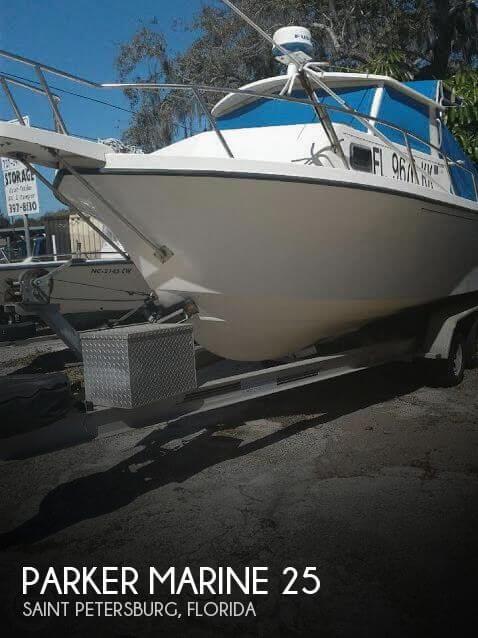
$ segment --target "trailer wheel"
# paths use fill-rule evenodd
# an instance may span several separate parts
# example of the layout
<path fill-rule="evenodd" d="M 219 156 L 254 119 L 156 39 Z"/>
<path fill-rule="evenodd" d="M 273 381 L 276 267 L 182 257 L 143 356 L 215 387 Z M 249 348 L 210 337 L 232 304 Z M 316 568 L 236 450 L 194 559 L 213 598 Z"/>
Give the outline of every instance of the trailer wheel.
<path fill-rule="evenodd" d="M 478 320 L 476 320 L 471 327 L 470 331 L 468 333 L 465 346 L 465 363 L 467 368 L 474 368 L 478 366 Z"/>
<path fill-rule="evenodd" d="M 445 360 L 435 361 L 433 363 L 435 371 L 434 379 L 437 385 L 444 387 L 451 387 L 459 385 L 462 382 L 466 365 L 466 350 L 465 339 L 460 333 L 456 333 L 453 338 L 450 347 L 449 357 Z"/>

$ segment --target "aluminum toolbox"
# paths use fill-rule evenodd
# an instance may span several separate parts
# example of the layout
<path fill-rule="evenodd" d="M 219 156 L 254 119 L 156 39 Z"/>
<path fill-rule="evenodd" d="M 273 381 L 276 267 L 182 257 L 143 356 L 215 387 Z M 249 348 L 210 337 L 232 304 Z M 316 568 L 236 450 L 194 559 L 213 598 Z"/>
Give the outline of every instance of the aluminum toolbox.
<path fill-rule="evenodd" d="M 194 346 L 191 324 L 142 324 L 110 329 L 84 332 L 81 337 L 84 366 L 85 392 L 85 399 L 95 405 L 110 407 L 135 408 L 183 394 L 196 388 L 196 378 Z"/>

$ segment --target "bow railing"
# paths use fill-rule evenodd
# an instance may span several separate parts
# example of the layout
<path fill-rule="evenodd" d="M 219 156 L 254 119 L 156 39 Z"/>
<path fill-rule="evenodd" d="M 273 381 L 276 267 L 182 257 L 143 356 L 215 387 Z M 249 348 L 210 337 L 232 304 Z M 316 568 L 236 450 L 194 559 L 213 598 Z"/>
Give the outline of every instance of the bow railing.
<path fill-rule="evenodd" d="M 20 124 L 24 124 L 20 109 L 14 97 L 9 85 L 16 85 L 42 95 L 47 99 L 52 113 L 55 130 L 63 134 L 68 134 L 68 129 L 59 108 L 60 97 L 51 91 L 45 74 L 52 74 L 75 83 L 82 84 L 91 88 L 103 90 L 125 90 L 129 89 L 151 91 L 181 91 L 190 94 L 197 103 L 200 111 L 217 137 L 227 156 L 234 159 L 234 154 L 215 117 L 210 111 L 204 98 L 204 94 L 233 94 L 247 96 L 256 99 L 263 99 L 309 105 L 316 111 L 316 103 L 308 96 L 303 98 L 284 94 L 288 92 L 266 93 L 250 89 L 232 89 L 228 87 L 178 83 L 98 83 L 7 51 L 0 50 L 0 57 L 32 67 L 38 78 L 39 87 L 13 77 L 6 73 L 0 73 L 0 85 Z M 409 162 L 416 180 L 419 184 L 418 174 L 421 173 L 426 180 L 442 190 L 448 190 L 417 164 L 411 144 L 412 140 L 426 146 L 444 160 L 450 181 L 451 193 L 458 194 L 451 169 L 455 167 L 469 176 L 473 185 L 474 193 L 474 201 L 478 201 L 478 184 L 476 174 L 471 170 L 447 154 L 438 146 L 418 135 L 384 119 L 341 106 L 320 103 L 320 107 L 328 113 L 341 113 L 353 118 L 363 125 L 368 123 L 371 135 L 378 135 L 380 140 Z M 398 132 L 404 139 L 403 150 L 374 127 L 377 124 Z M 342 142 L 337 137 L 338 145 Z"/>

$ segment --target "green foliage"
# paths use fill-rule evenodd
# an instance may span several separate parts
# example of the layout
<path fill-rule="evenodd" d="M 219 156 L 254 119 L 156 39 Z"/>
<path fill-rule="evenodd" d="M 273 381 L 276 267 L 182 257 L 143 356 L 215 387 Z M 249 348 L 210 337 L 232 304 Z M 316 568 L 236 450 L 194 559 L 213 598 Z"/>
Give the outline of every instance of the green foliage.
<path fill-rule="evenodd" d="M 391 50 L 380 53 L 371 59 L 369 63 L 361 68 L 362 72 L 392 77 L 401 81 L 408 81 L 413 80 L 413 71 L 407 60 L 406 56 L 403 52 Z"/>
<path fill-rule="evenodd" d="M 169 78 L 171 70 L 165 39 L 161 33 L 155 30 L 156 21 L 154 19 L 149 26 L 141 26 L 130 41 L 121 45 L 117 58 L 116 64 L 121 82 L 138 82 L 157 83 Z M 175 132 L 175 118 L 167 117 L 166 109 L 168 105 L 159 92 L 153 91 L 140 91 L 128 88 L 125 93 L 135 114 L 124 136 L 124 142 L 141 146 L 147 152 L 171 142 Z"/>
<path fill-rule="evenodd" d="M 478 163 L 478 71 L 470 69 L 458 73 L 451 77 L 447 83 L 463 101 L 463 105 L 458 107 L 454 107 L 447 110 L 446 117 L 446 121 L 447 125 L 458 140 L 464 149 L 474 161 Z"/>

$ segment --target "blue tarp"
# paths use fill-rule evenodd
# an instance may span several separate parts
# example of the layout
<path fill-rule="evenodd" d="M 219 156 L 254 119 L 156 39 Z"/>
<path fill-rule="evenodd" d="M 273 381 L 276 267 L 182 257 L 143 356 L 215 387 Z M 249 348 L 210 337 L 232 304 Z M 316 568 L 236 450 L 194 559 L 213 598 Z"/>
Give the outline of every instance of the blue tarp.
<path fill-rule="evenodd" d="M 446 126 L 442 124 L 442 138 L 441 149 L 451 158 L 455 161 L 462 161 L 464 166 L 474 174 L 478 179 L 478 174 L 474 165 L 471 160 L 466 154 Z M 458 166 L 451 166 L 450 170 L 452 177 L 455 193 L 460 196 L 471 200 L 476 201 L 472 175 Z"/>
<path fill-rule="evenodd" d="M 404 85 L 416 91 L 426 97 L 434 101 L 437 101 L 438 93 L 439 80 L 417 80 L 415 81 L 403 82 Z"/>
<path fill-rule="evenodd" d="M 414 100 L 406 95 L 389 87 L 384 87 L 384 92 L 382 102 L 379 111 L 378 118 L 385 120 L 402 128 L 430 142 L 429 107 Z M 385 125 L 380 124 L 376 127 L 391 141 L 402 145 L 405 143 L 403 134 Z M 425 144 L 411 137 L 409 137 L 410 145 L 414 149 L 430 155 L 430 148 Z"/>
<path fill-rule="evenodd" d="M 219 129 L 226 130 L 232 129 L 312 123 L 316 120 L 315 110 L 309 105 L 277 100 L 258 99 L 252 103 L 238 108 L 227 114 L 217 118 Z M 348 87 L 334 91 L 343 98 L 350 107 L 365 114 L 369 114 L 375 91 L 375 87 L 368 87 L 352 88 Z M 352 116 L 330 110 L 329 114 L 333 122 L 349 125 L 357 130 L 366 131 L 365 127 Z M 320 103 L 341 108 L 334 98 L 322 92 L 315 91 Z M 294 92 L 292 97 L 305 98 L 305 92 Z"/>
<path fill-rule="evenodd" d="M 342 98 L 350 108 L 369 116 L 375 92 L 376 87 L 349 88 L 342 89 L 334 89 L 334 92 Z M 329 115 L 333 123 L 344 124 L 361 131 L 367 131 L 368 129 L 354 117 L 340 112 L 329 110 Z M 341 108 L 341 105 L 331 96 L 322 92 L 316 92 L 320 102 L 328 106 Z"/>

